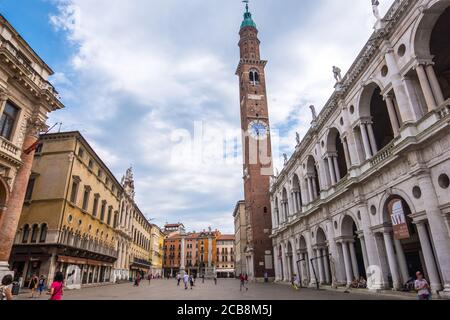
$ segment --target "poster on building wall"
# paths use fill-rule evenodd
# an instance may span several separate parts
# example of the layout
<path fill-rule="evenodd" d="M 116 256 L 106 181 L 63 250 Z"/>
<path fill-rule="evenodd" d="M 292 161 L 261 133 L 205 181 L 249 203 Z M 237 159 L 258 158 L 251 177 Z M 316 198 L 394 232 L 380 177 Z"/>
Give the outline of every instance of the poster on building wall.
<path fill-rule="evenodd" d="M 398 199 L 392 199 L 388 204 L 388 211 L 391 217 L 392 225 L 393 225 L 394 235 L 395 239 L 399 240 L 410 239 L 410 234 L 402 201 Z"/>

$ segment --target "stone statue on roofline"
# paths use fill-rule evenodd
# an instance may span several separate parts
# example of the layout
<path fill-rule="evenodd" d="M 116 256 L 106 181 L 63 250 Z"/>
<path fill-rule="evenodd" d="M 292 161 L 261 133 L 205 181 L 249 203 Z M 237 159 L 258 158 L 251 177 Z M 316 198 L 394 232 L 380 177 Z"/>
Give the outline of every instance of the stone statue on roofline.
<path fill-rule="evenodd" d="M 379 10 L 379 6 L 380 4 L 379 0 L 371 0 L 372 2 L 372 7 L 373 13 L 375 17 L 377 20 L 378 21 L 382 20 Z"/>
<path fill-rule="evenodd" d="M 297 131 L 296 133 L 296 139 L 297 145 L 299 145 L 301 141 L 300 136 L 300 135 Z"/>
<path fill-rule="evenodd" d="M 314 105 L 311 105 L 310 107 L 312 114 L 313 121 L 316 121 L 317 119 L 317 115 L 316 110 Z"/>
<path fill-rule="evenodd" d="M 338 83 L 342 82 L 342 75 L 341 75 L 342 73 L 341 69 L 335 66 L 333 66 L 333 71 L 334 77 L 337 83 L 338 81 Z"/>

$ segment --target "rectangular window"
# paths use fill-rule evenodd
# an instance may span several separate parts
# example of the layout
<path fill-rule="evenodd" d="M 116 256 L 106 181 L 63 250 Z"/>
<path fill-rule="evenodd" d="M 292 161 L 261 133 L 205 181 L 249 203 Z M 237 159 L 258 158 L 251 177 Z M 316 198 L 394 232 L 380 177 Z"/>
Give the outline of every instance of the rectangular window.
<path fill-rule="evenodd" d="M 79 183 L 75 181 L 72 184 L 72 188 L 71 192 L 70 201 L 71 203 L 75 204 L 77 200 L 78 187 Z"/>
<path fill-rule="evenodd" d="M 26 191 L 25 197 L 25 201 L 31 201 L 35 183 L 35 178 L 30 178 Z"/>
<path fill-rule="evenodd" d="M 93 206 L 93 207 L 92 215 L 95 217 L 97 216 L 98 209 L 99 197 L 97 194 L 94 199 Z"/>
<path fill-rule="evenodd" d="M 84 154 L 84 149 L 80 148 L 79 148 L 78 152 L 78 156 L 81 158 L 83 158 Z"/>
<path fill-rule="evenodd" d="M 104 221 L 105 215 L 106 205 L 106 201 L 103 201 L 101 209 L 100 220 L 103 221 Z"/>
<path fill-rule="evenodd" d="M 88 168 L 92 170 L 94 165 L 94 163 L 92 159 L 90 159 L 89 162 L 88 167 L 90 167 Z"/>
<path fill-rule="evenodd" d="M 86 187 L 84 192 L 83 199 L 82 209 L 85 211 L 89 210 L 88 209 L 89 200 L 90 194 L 90 190 L 91 192 L 90 188 Z"/>
<path fill-rule="evenodd" d="M 11 140 L 14 127 L 15 124 L 18 117 L 19 112 L 19 108 L 13 106 L 10 102 L 6 102 L 5 108 L 2 115 L 0 119 L 0 136 L 1 136 L 8 140 Z"/>
<path fill-rule="evenodd" d="M 112 209 L 114 208 L 110 207 L 109 207 L 108 211 L 107 220 L 107 224 L 110 225 L 112 216 Z"/>
<path fill-rule="evenodd" d="M 35 155 L 38 155 L 42 153 L 43 145 L 43 143 L 39 143 L 36 148 L 35 151 Z"/>

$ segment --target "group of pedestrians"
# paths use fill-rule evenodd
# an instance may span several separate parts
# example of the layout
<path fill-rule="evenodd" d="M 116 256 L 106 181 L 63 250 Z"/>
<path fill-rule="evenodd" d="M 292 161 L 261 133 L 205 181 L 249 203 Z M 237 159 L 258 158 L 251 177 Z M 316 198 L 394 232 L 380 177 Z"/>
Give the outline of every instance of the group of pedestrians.
<path fill-rule="evenodd" d="M 64 289 L 64 276 L 62 272 L 56 272 L 54 279 L 47 293 L 49 296 L 49 300 L 62 300 Z M 2 278 L 0 288 L 0 301 L 5 300 L 13 300 L 13 295 L 12 291 L 13 279 L 12 275 L 7 275 Z M 33 299 L 37 291 L 39 291 L 39 295 L 41 295 L 45 288 L 45 279 L 42 275 L 39 279 L 37 276 L 33 276 L 30 282 L 30 287 L 32 291 L 32 295 Z"/>
<path fill-rule="evenodd" d="M 34 274 L 31 279 L 29 283 L 29 289 L 31 289 L 31 297 L 32 299 L 36 297 L 37 292 L 40 298 L 45 290 L 46 286 L 46 280 L 44 276 L 42 274 L 39 278 L 36 274 Z"/>

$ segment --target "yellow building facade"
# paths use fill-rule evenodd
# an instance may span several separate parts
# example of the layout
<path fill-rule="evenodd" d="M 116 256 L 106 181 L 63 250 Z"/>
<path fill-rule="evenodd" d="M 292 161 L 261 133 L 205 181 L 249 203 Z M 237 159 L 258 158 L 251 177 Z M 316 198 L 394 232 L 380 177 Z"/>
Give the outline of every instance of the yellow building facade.
<path fill-rule="evenodd" d="M 151 234 L 150 253 L 150 257 L 152 265 L 151 272 L 155 277 L 163 276 L 163 263 L 164 253 L 163 251 L 165 235 L 163 231 L 156 225 L 152 223 Z"/>
<path fill-rule="evenodd" d="M 115 228 L 117 224 L 120 200 L 122 189 L 120 184 L 84 138 L 77 132 L 41 135 L 41 143 L 37 149 L 27 190 L 10 262 L 18 278 L 26 285 L 32 275 L 43 275 L 50 280 L 56 271 L 62 271 L 66 276 L 68 287 L 78 288 L 85 285 L 107 282 L 111 282 L 111 274 L 118 255 L 117 246 L 117 234 Z"/>

